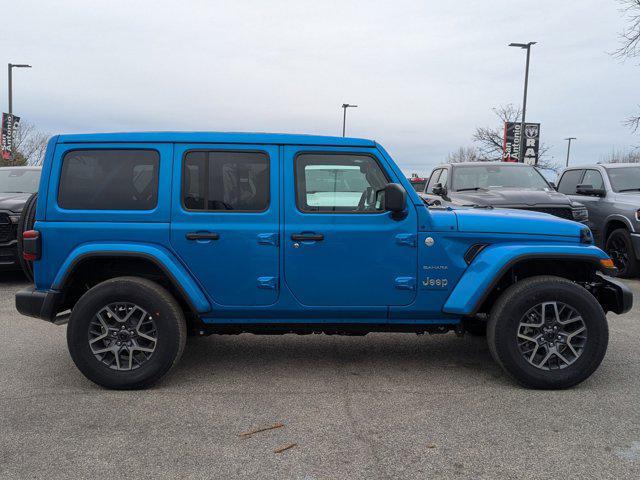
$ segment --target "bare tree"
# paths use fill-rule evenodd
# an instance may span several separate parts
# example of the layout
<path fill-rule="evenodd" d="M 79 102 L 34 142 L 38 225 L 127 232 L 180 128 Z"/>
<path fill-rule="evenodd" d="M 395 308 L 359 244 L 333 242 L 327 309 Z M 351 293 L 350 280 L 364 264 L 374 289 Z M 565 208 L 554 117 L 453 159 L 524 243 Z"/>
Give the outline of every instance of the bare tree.
<path fill-rule="evenodd" d="M 480 161 L 478 152 L 476 148 L 472 147 L 460 147 L 455 151 L 448 154 L 446 161 L 448 163 L 452 163 L 473 162 Z"/>
<path fill-rule="evenodd" d="M 478 145 L 479 161 L 496 161 L 501 160 L 502 156 L 504 136 L 504 122 L 516 122 L 520 121 L 521 115 L 521 108 L 508 103 L 492 109 L 500 121 L 500 123 L 494 127 L 477 127 L 472 137 L 473 141 Z M 553 162 L 548 157 L 549 146 L 541 142 L 539 146 L 538 168 L 547 169 L 557 171 L 559 167 Z"/>
<path fill-rule="evenodd" d="M 617 150 L 613 150 L 605 156 L 601 157 L 601 162 L 606 163 L 640 163 L 640 150 L 627 151 Z"/>
<path fill-rule="evenodd" d="M 49 136 L 48 134 L 37 129 L 34 124 L 26 121 L 21 121 L 18 125 L 14 132 L 13 143 L 13 159 L 9 162 L 2 160 L 2 165 L 41 165 L 43 160 Z"/>
<path fill-rule="evenodd" d="M 617 50 L 613 52 L 613 55 L 621 59 L 635 58 L 640 57 L 640 0 L 618 0 L 622 6 L 621 9 L 628 23 L 627 27 L 620 33 L 620 46 Z M 640 115 L 630 117 L 623 123 L 630 128 L 633 132 L 637 132 L 640 128 Z"/>

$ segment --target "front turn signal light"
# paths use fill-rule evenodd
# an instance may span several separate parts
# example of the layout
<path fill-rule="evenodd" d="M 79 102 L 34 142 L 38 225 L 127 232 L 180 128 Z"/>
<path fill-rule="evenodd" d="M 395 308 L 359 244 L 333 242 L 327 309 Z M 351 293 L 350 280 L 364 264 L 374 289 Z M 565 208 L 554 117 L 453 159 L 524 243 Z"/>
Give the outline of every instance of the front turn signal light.
<path fill-rule="evenodd" d="M 610 258 L 606 259 L 601 259 L 600 262 L 603 267 L 607 269 L 614 269 L 616 268 L 612 259 Z"/>

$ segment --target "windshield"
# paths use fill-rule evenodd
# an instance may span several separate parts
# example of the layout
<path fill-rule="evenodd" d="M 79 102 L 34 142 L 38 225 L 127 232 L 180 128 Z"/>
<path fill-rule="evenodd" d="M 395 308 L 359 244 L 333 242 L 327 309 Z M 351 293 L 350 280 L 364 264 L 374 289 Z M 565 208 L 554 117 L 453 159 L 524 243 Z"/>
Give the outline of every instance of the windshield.
<path fill-rule="evenodd" d="M 426 180 L 418 180 L 420 181 L 411 180 L 410 182 L 416 191 L 421 193 L 424 192 L 426 184 Z"/>
<path fill-rule="evenodd" d="M 40 170 L 3 168 L 0 171 L 0 193 L 35 193 L 38 189 L 40 174 Z"/>
<path fill-rule="evenodd" d="M 534 167 L 528 166 L 521 166 L 490 164 L 486 165 L 460 166 L 453 169 L 452 187 L 454 191 L 484 189 L 489 190 L 497 188 L 516 188 L 536 190 L 544 190 L 549 191 L 551 188 L 544 178 Z"/>
<path fill-rule="evenodd" d="M 610 180 L 611 185 L 614 191 L 618 192 L 631 191 L 640 191 L 640 166 L 629 166 L 631 167 L 611 168 L 612 169 L 607 168 L 607 172 Z"/>

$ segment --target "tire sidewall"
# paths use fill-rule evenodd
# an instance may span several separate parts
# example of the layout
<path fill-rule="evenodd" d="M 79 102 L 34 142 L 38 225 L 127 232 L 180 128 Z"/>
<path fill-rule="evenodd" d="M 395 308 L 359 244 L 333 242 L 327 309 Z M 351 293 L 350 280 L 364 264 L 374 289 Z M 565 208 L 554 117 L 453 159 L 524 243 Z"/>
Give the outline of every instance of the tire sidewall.
<path fill-rule="evenodd" d="M 608 328 L 605 314 L 595 298 L 585 289 L 568 281 L 558 282 L 537 281 L 523 286 L 514 285 L 507 302 L 499 302 L 491 316 L 490 336 L 493 343 L 492 352 L 503 368 L 519 382 L 534 388 L 567 388 L 583 381 L 598 367 L 605 355 L 608 342 Z M 517 335 L 521 318 L 531 308 L 541 303 L 551 301 L 562 302 L 574 308 L 582 317 L 587 329 L 587 342 L 579 358 L 572 364 L 562 369 L 554 370 L 542 370 L 532 365 L 524 358 L 518 346 Z"/>
<path fill-rule="evenodd" d="M 125 281 L 115 281 L 111 280 L 95 286 L 82 296 L 73 309 L 67 329 L 67 338 L 70 354 L 75 364 L 87 378 L 102 386 L 119 389 L 138 388 L 152 384 L 165 374 L 177 360 L 182 352 L 181 333 L 178 323 L 182 318 L 176 319 L 176 308 L 142 282 L 135 284 Z M 96 314 L 107 305 L 118 302 L 133 303 L 145 309 L 153 318 L 157 331 L 157 341 L 155 350 L 150 358 L 139 367 L 129 371 L 119 371 L 111 369 L 96 358 L 92 352 L 89 343 L 89 327 Z"/>

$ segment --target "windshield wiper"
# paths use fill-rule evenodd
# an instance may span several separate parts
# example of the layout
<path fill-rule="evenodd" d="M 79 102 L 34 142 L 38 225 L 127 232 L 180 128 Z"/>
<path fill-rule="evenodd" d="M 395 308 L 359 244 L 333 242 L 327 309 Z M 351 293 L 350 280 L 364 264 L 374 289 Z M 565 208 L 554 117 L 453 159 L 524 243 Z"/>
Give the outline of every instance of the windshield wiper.
<path fill-rule="evenodd" d="M 5 191 L 3 192 L 0 193 L 25 193 L 27 192 L 17 191 Z"/>
<path fill-rule="evenodd" d="M 639 191 L 640 189 L 640 187 L 635 187 L 637 188 L 632 188 L 622 189 L 618 190 L 618 192 L 622 192 L 635 191 Z"/>
<path fill-rule="evenodd" d="M 488 191 L 488 189 L 481 187 L 471 187 L 469 188 L 464 188 L 456 190 L 456 192 L 469 191 L 476 191 L 480 190 L 484 191 Z"/>

